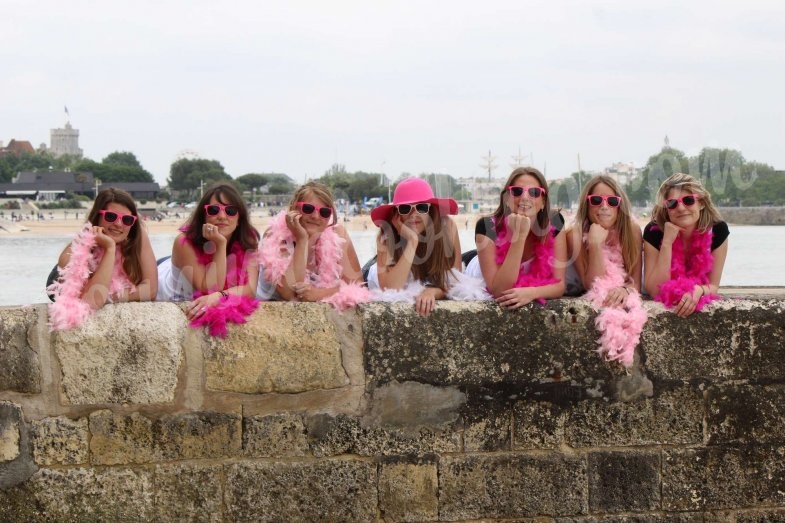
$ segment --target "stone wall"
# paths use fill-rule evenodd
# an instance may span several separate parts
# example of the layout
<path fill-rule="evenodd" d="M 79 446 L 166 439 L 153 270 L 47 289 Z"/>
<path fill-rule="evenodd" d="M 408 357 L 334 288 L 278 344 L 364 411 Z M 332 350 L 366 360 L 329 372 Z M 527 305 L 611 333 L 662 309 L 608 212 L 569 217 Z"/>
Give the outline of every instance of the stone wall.
<path fill-rule="evenodd" d="M 719 209 L 723 219 L 729 223 L 739 225 L 785 225 L 785 207 L 723 207 Z"/>
<path fill-rule="evenodd" d="M 679 319 L 654 303 L 631 370 L 601 360 L 596 353 L 595 312 L 583 300 L 557 300 L 511 312 L 485 302 L 442 302 L 430 319 L 419 318 L 408 305 L 371 304 L 343 314 L 315 304 L 265 303 L 244 326 L 233 327 L 225 341 L 188 328 L 180 306 L 169 303 L 109 305 L 78 330 L 49 335 L 45 306 L 0 309 L 0 521 L 453 521 L 762 523 L 785 520 L 785 320 L 781 298 L 728 299 L 689 319 Z"/>

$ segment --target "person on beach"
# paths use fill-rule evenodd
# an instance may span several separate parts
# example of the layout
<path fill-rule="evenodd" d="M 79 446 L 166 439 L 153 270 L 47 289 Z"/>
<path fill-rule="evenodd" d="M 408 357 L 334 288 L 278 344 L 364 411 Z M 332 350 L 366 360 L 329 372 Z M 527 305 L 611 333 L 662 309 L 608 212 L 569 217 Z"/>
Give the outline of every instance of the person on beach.
<path fill-rule="evenodd" d="M 727 254 L 729 230 L 727 225 L 722 219 L 709 194 L 699 181 L 686 174 L 676 173 L 665 180 L 659 188 L 652 214 L 652 222 L 646 226 L 643 234 L 644 246 L 644 281 L 647 292 L 655 299 L 670 308 L 680 317 L 686 317 L 697 311 L 701 311 L 705 305 L 719 298 L 716 294 L 719 288 L 722 272 Z"/>
<path fill-rule="evenodd" d="M 588 289 L 586 297 L 600 312 L 595 321 L 595 325 L 601 334 L 599 352 L 608 360 L 619 361 L 626 367 L 632 366 L 634 351 L 648 315 L 642 305 L 640 292 L 642 259 L 641 255 L 642 243 L 640 227 L 631 214 L 631 204 L 625 192 L 611 177 L 600 175 L 589 180 L 582 190 L 577 214 L 568 238 L 568 253 L 583 288 Z"/>
<path fill-rule="evenodd" d="M 547 298 L 551 299 L 560 297 L 564 294 L 565 286 L 564 278 L 567 254 L 565 235 L 561 233 L 564 223 L 563 217 L 558 213 L 551 215 L 546 181 L 542 173 L 533 167 L 521 167 L 513 170 L 500 192 L 499 203 L 493 215 L 479 219 L 475 226 L 475 237 L 477 256 L 468 264 L 466 272 L 471 275 L 481 275 L 489 291 L 500 305 L 512 309 L 521 307 L 533 301 L 544 303 Z"/>
<path fill-rule="evenodd" d="M 192 327 L 208 326 L 211 335 L 223 337 L 227 335 L 227 323 L 242 323 L 259 306 L 255 296 L 258 275 L 256 250 L 258 246 L 258 233 L 250 222 L 249 214 L 243 199 L 235 187 L 227 183 L 218 183 L 207 189 L 174 242 L 171 257 L 159 264 L 159 301 L 177 301 L 190 300 L 185 313 Z"/>
<path fill-rule="evenodd" d="M 377 236 L 377 251 L 376 264 L 372 266 L 368 276 L 369 287 L 376 290 L 374 298 L 381 301 L 413 301 L 418 315 L 427 316 L 434 310 L 437 300 L 448 298 L 448 293 L 455 280 L 453 273 L 460 273 L 461 267 L 460 243 L 456 223 L 447 215 L 455 215 L 458 211 L 457 203 L 451 198 L 436 198 L 428 182 L 418 178 L 407 178 L 399 183 L 395 190 L 392 203 L 376 207 L 371 212 L 371 219 L 380 230 Z"/>
<path fill-rule="evenodd" d="M 261 269 L 260 284 L 256 294 L 265 299 L 327 303 L 340 310 L 368 301 L 370 295 L 362 282 L 360 266 L 354 246 L 344 226 L 338 222 L 335 204 L 331 190 L 322 183 L 312 181 L 306 183 L 297 189 L 288 207 L 277 214 L 265 232 L 259 254 Z"/>
<path fill-rule="evenodd" d="M 109 303 L 152 300 L 156 295 L 158 283 L 154 253 L 146 229 L 140 221 L 136 205 L 130 194 L 119 189 L 109 188 L 99 192 L 87 217 L 87 221 L 75 238 L 61 253 L 57 266 L 59 276 L 47 289 L 54 302 L 49 307 L 52 330 L 70 329 L 80 324 L 94 311 Z"/>

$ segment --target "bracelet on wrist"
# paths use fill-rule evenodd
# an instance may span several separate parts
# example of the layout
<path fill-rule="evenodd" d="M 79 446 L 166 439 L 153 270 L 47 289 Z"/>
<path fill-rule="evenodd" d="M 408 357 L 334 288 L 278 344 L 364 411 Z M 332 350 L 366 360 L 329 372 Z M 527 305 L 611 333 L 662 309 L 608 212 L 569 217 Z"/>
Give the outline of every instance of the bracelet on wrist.
<path fill-rule="evenodd" d="M 223 298 L 224 298 L 228 297 L 228 293 L 226 291 L 222 290 L 218 291 Z"/>

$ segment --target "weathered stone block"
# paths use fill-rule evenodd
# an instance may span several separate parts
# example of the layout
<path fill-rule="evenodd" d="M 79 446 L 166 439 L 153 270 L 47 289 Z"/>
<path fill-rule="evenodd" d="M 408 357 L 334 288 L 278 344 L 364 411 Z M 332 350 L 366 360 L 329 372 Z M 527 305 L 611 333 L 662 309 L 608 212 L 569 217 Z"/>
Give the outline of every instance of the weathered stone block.
<path fill-rule="evenodd" d="M 222 465 L 172 464 L 170 465 L 158 465 L 155 469 L 155 522 L 209 522 L 218 523 L 224 521 L 223 508 Z"/>
<path fill-rule="evenodd" d="M 376 521 L 378 499 L 376 465 L 370 462 L 341 460 L 327 460 L 318 462 L 300 463 L 281 463 L 243 462 L 226 466 L 225 495 L 226 521 Z"/>
<path fill-rule="evenodd" d="M 564 427 L 566 442 L 573 447 L 592 447 L 605 446 L 698 444 L 703 441 L 704 400 L 702 392 L 694 388 L 683 386 L 669 389 L 663 388 L 658 389 L 654 397 L 631 402 L 609 402 L 598 400 L 578 402 L 566 412 Z"/>
<path fill-rule="evenodd" d="M 760 445 L 734 448 L 723 447 L 671 450 L 665 450 L 662 474 L 662 504 L 664 510 L 712 510 L 745 507 L 780 505 L 785 504 L 785 446 Z"/>
<path fill-rule="evenodd" d="M 329 305 L 280 303 L 262 303 L 257 311 L 242 328 L 232 329 L 225 340 L 211 338 L 207 341 L 204 358 L 207 387 L 211 390 L 254 394 L 275 392 L 284 393 L 295 393 L 315 390 L 340 388 L 350 383 L 342 364 L 339 338 L 335 325 L 329 318 Z"/>
<path fill-rule="evenodd" d="M 296 415 L 286 413 L 277 415 L 248 417 L 243 418 L 243 452 L 245 456 L 255 457 L 305 456 L 309 454 L 308 443 L 305 426 L 301 417 Z"/>
<path fill-rule="evenodd" d="M 343 415 L 335 417 L 323 414 L 308 417 L 306 421 L 309 445 L 314 456 L 320 457 L 347 454 L 354 454 L 364 456 L 391 455 L 415 455 L 420 456 L 433 453 L 460 452 L 460 424 L 446 424 L 441 426 L 400 428 L 390 427 L 368 426 L 360 419 Z"/>
<path fill-rule="evenodd" d="M 592 512 L 606 513 L 654 511 L 660 508 L 660 475 L 661 461 L 659 452 L 622 451 L 618 452 L 593 452 L 588 455 L 589 505 Z"/>
<path fill-rule="evenodd" d="M 20 406 L 10 402 L 0 401 L 0 490 L 20 483 L 26 480 L 37 470 L 32 458 L 30 447 L 29 434 L 23 417 L 23 413 Z"/>
<path fill-rule="evenodd" d="M 136 413 L 127 416 L 114 414 L 107 410 L 93 412 L 89 417 L 91 463 L 103 465 L 148 463 L 159 461 L 193 459 L 213 459 L 239 455 L 241 448 L 241 419 L 239 415 L 207 412 L 166 415 L 156 419 L 151 419 Z"/>
<path fill-rule="evenodd" d="M 0 402 L 0 463 L 12 461 L 16 459 L 20 454 L 20 426 L 21 422 L 20 409 L 16 406 L 7 402 Z"/>
<path fill-rule="evenodd" d="M 133 403 L 137 404 L 172 403 L 182 356 L 182 343 L 188 326 L 184 315 L 175 303 L 126 303 L 109 305 L 100 309 L 79 328 L 53 334 L 53 344 L 61 366 L 64 403 L 78 405 Z"/>
<path fill-rule="evenodd" d="M 782 320 L 785 302 L 781 300 L 724 300 L 710 305 L 701 313 L 684 319 L 666 311 L 651 318 L 642 334 L 640 347 L 646 356 L 646 366 L 649 376 L 656 380 L 672 381 L 703 380 L 782 379 L 785 375 L 785 345 L 781 341 L 785 336 L 785 324 Z M 676 354 L 690 355 L 676 358 Z"/>
<path fill-rule="evenodd" d="M 511 447 L 512 410 L 509 405 L 490 401 L 484 403 L 479 397 L 464 406 L 462 415 L 464 428 L 463 430 L 464 452 L 486 452 L 509 451 Z"/>
<path fill-rule="evenodd" d="M 709 523 L 709 520 L 705 520 L 703 514 L 698 511 L 693 513 L 659 514 L 637 514 L 633 516 L 613 516 L 615 515 L 581 517 L 559 518 L 554 519 L 552 523 Z M 728 521 L 723 523 L 732 523 Z M 710 522 L 713 523 L 719 523 L 721 522 Z"/>
<path fill-rule="evenodd" d="M 413 381 L 430 384 L 496 388 L 505 385 L 544 381 L 575 381 L 580 385 L 585 378 L 604 380 L 607 384 L 624 373 L 621 366 L 603 362 L 595 351 L 597 334 L 592 322 L 597 313 L 583 300 L 554 300 L 544 305 L 532 304 L 515 311 L 506 310 L 493 302 L 442 302 L 429 318 L 421 318 L 410 305 L 379 303 L 362 306 L 365 362 L 368 378 L 378 383 Z"/>
<path fill-rule="evenodd" d="M 780 523 L 785 521 L 785 509 L 780 509 L 778 510 L 771 510 L 751 511 L 739 512 L 735 514 L 735 523 Z"/>
<path fill-rule="evenodd" d="M 421 461 L 410 463 L 397 460 L 384 462 L 380 465 L 379 478 L 379 505 L 383 521 L 398 522 L 434 521 L 438 520 L 438 488 L 437 465 L 434 461 Z"/>
<path fill-rule="evenodd" d="M 565 426 L 569 411 L 569 407 L 548 402 L 538 401 L 519 401 L 514 404 L 512 422 L 514 434 L 514 440 L 512 446 L 513 450 L 540 449 L 557 449 L 564 443 L 565 433 Z"/>
<path fill-rule="evenodd" d="M 153 521 L 153 488 L 152 473 L 142 470 L 120 469 L 111 468 L 100 471 L 80 468 L 58 470 L 42 469 L 25 483 L 6 490 L 0 489 L 0 521 L 75 521 L 96 522 L 103 521 L 124 522 Z"/>
<path fill-rule="evenodd" d="M 783 420 L 785 420 L 785 388 L 781 385 L 761 386 L 739 385 L 719 385 L 708 388 L 708 413 L 707 426 L 708 442 L 712 444 L 733 443 L 778 443 L 785 442 L 785 431 L 783 431 Z"/>
<path fill-rule="evenodd" d="M 0 391 L 12 391 L 22 393 L 41 393 L 41 373 L 37 345 L 35 331 L 39 316 L 36 308 L 17 309 L 5 308 L 0 308 L 0 364 Z"/>
<path fill-rule="evenodd" d="M 552 454 L 531 455 L 484 455 L 442 457 L 439 464 L 439 515 L 441 520 L 463 520 L 485 518 L 513 518 L 543 516 L 585 515 L 588 511 L 587 467 L 585 458 Z"/>
<path fill-rule="evenodd" d="M 88 439 L 88 421 L 86 417 L 74 420 L 61 416 L 32 422 L 31 439 L 35 462 L 39 465 L 76 465 L 87 463 L 89 454 Z"/>

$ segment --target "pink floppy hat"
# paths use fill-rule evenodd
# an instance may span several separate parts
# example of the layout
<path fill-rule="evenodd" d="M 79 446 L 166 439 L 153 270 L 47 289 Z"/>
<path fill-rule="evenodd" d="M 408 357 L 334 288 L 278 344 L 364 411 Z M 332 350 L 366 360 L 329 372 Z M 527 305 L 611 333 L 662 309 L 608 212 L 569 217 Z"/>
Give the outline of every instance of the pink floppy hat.
<path fill-rule="evenodd" d="M 441 214 L 450 214 L 454 215 L 458 213 L 458 206 L 454 199 L 450 198 L 435 198 L 430 186 L 425 180 L 418 178 L 407 178 L 399 183 L 395 190 L 392 203 L 376 207 L 371 212 L 371 218 L 374 223 L 382 221 L 389 221 L 394 207 L 401 204 L 411 204 L 427 202 L 438 206 Z"/>

